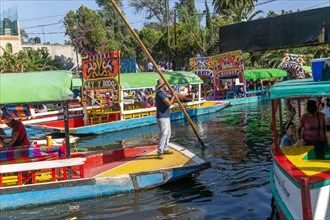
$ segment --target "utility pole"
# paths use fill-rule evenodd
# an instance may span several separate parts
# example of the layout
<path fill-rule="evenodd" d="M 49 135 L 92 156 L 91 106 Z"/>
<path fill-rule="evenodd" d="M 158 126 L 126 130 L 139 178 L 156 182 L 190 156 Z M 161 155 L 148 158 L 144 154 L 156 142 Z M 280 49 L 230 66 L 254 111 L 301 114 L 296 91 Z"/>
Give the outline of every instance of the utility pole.
<path fill-rule="evenodd" d="M 176 30 L 176 17 L 177 9 L 175 9 L 174 12 L 174 44 L 177 45 L 177 36 L 176 33 L 177 35 Z M 173 70 L 176 70 L 176 62 L 177 61 L 173 60 Z"/>
<path fill-rule="evenodd" d="M 44 40 L 44 44 L 46 42 L 45 37 L 44 26 L 42 26 L 43 36 Z"/>
<path fill-rule="evenodd" d="M 168 68 L 170 68 L 170 42 L 169 27 L 169 0 L 165 0 L 166 17 L 167 35 L 167 57 L 166 57 L 168 64 Z"/>
<path fill-rule="evenodd" d="M 175 45 L 177 45 L 177 41 L 176 30 L 176 14 L 177 10 L 175 8 L 174 13 L 174 41 Z"/>

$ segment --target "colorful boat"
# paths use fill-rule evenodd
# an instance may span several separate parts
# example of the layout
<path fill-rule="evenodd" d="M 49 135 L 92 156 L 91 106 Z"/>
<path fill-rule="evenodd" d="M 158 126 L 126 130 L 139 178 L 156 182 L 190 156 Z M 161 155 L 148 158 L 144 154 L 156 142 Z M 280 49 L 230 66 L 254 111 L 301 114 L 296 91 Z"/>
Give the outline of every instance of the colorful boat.
<path fill-rule="evenodd" d="M 289 75 L 286 71 L 278 69 L 257 69 L 255 70 L 244 70 L 243 76 L 244 80 L 244 82 L 243 87 L 247 87 L 246 83 L 247 81 L 260 80 L 273 81 L 277 78 L 281 78 L 286 77 Z M 248 90 L 244 89 L 246 96 L 239 98 L 232 98 L 226 99 L 230 104 L 231 105 L 236 105 L 250 103 L 264 101 L 268 101 L 270 100 L 269 95 L 269 88 L 265 87 L 264 89 L 258 90 Z"/>
<path fill-rule="evenodd" d="M 242 52 L 239 50 L 208 57 L 198 57 L 190 59 L 190 70 L 205 81 L 202 93 L 207 100 L 226 100 L 232 105 L 242 104 L 267 100 L 269 100 L 268 91 L 268 87 L 265 86 L 265 89 L 258 89 L 256 88 L 247 90 L 247 81 L 260 80 L 274 81 L 277 78 L 287 77 L 289 72 L 279 69 L 266 69 L 246 70 L 244 69 Z M 242 94 L 246 94 L 243 96 L 238 98 L 237 93 L 230 90 L 223 85 L 224 80 L 231 80 L 232 86 L 235 81 L 237 82 L 235 90 L 237 91 L 242 87 L 243 89 Z M 238 83 L 236 79 L 238 79 L 240 86 Z"/>
<path fill-rule="evenodd" d="M 165 155 L 164 160 L 159 160 L 157 156 L 157 146 L 148 146 L 120 149 L 107 152 L 96 152 L 72 153 L 71 159 L 53 160 L 16 164 L 1 165 L 1 182 L 2 186 L 0 189 L 0 209 L 10 209 L 22 207 L 89 198 L 96 198 L 102 196 L 152 188 L 189 175 L 193 175 L 201 171 L 210 167 L 210 163 L 203 160 L 188 150 L 174 143 L 170 143 L 170 148 L 174 153 L 170 155 Z M 34 172 L 32 184 L 24 184 L 19 180 L 19 176 L 26 171 Z M 72 179 L 68 180 L 67 170 L 67 166 L 72 166 Z M 3 176 L 6 173 L 14 173 L 14 174 Z"/>
<path fill-rule="evenodd" d="M 278 141 L 275 141 L 274 146 L 271 147 L 271 152 L 273 159 L 273 167 L 270 174 L 270 182 L 271 190 L 274 196 L 277 209 L 281 219 L 330 219 L 330 149 L 328 148 L 325 160 L 315 160 L 314 146 L 304 146 L 300 147 L 292 146 L 284 147 L 280 148 Z M 330 96 L 330 81 L 315 81 L 312 79 L 300 79 L 281 82 L 273 86 L 270 91 L 270 97 L 272 101 L 272 127 L 274 136 L 274 140 L 279 140 L 278 128 L 283 128 L 284 111 L 282 107 L 283 99 L 290 99 L 293 104 L 298 108 L 298 113 L 296 117 L 300 117 L 302 108 L 301 106 L 302 100 L 312 98 Z M 330 131 L 327 131 L 327 137 L 330 141 Z"/>
<path fill-rule="evenodd" d="M 169 146 L 173 154 L 164 155 L 164 159 L 158 159 L 156 145 L 152 145 L 119 149 L 108 151 L 71 152 L 70 145 L 54 146 L 47 146 L 43 145 L 1 148 L 0 155 L 0 210 L 9 209 L 81 199 L 90 198 L 156 187 L 177 179 L 194 174 L 210 167 L 210 163 L 205 161 L 187 149 L 171 142 Z M 53 71 L 49 72 L 12 74 L 19 89 L 18 93 L 12 93 L 8 84 L 1 87 L 0 100 L 0 106 L 56 102 L 61 102 L 64 110 L 65 143 L 69 143 L 69 124 L 68 103 L 72 101 L 72 93 L 70 89 L 72 73 L 64 71 Z M 28 82 L 36 74 L 39 80 L 52 79 L 49 83 L 42 83 L 37 88 L 24 86 L 24 81 Z M 44 91 L 45 95 L 39 95 L 40 91 Z M 2 80 L 3 74 L 0 74 Z"/>
<path fill-rule="evenodd" d="M 156 112 L 156 107 L 142 108 L 139 103 L 129 98 L 123 98 L 119 104 L 120 108 L 116 110 L 110 107 L 94 107 L 86 110 L 84 116 L 69 118 L 70 134 L 84 135 L 89 134 L 98 134 L 123 130 L 154 124 L 156 124 L 156 120 L 155 116 Z M 189 90 L 187 95 L 180 97 L 185 101 L 183 104 L 189 116 L 192 117 L 200 115 L 213 113 L 220 110 L 228 105 L 228 102 L 220 101 L 210 101 L 202 100 L 200 95 L 197 95 L 193 100 L 192 95 Z M 121 89 L 121 93 L 120 97 L 124 97 L 124 92 L 131 90 L 137 90 L 153 88 L 155 87 L 155 83 L 159 77 L 158 73 L 150 72 L 144 73 L 120 74 Z M 194 86 L 198 87 L 200 92 L 200 84 L 204 82 L 199 77 L 192 73 L 188 72 L 165 72 L 163 74 L 172 86 Z M 52 121 L 38 123 L 28 126 L 32 128 L 46 129 L 61 133 L 64 132 L 64 120 L 56 120 Z M 185 117 L 178 103 L 171 106 L 171 120 L 177 120 L 185 118 Z"/>

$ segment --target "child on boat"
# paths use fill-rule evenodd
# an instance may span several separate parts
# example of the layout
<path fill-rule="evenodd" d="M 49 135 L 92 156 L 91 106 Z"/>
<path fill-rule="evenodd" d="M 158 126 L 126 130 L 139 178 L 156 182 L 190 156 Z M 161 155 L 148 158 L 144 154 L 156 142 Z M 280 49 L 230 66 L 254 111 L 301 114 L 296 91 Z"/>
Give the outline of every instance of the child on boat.
<path fill-rule="evenodd" d="M 284 136 L 282 138 L 280 143 L 280 147 L 291 146 L 301 146 L 301 142 L 300 140 L 296 141 L 296 127 L 294 123 L 290 120 L 289 121 L 285 123 L 283 129 L 284 127 L 285 132 Z"/>

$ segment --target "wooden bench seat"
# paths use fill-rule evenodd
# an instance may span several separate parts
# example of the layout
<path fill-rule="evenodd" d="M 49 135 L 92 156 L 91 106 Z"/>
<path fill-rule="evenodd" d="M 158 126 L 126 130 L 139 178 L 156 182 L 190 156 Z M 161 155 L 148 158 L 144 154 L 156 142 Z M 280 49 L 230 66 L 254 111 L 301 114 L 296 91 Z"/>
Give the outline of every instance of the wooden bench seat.
<path fill-rule="evenodd" d="M 30 176 L 32 184 L 36 183 L 38 177 L 42 182 L 48 179 L 51 181 L 56 181 L 61 179 L 68 180 L 67 169 L 69 167 L 78 167 L 79 175 L 80 178 L 84 178 L 84 171 L 83 166 L 87 158 L 72 158 L 68 159 L 54 160 L 47 161 L 43 161 L 24 163 L 12 164 L 0 165 L 0 187 L 3 187 L 4 183 L 7 185 L 23 185 L 23 177 Z M 62 172 L 63 177 L 57 174 L 57 171 Z"/>

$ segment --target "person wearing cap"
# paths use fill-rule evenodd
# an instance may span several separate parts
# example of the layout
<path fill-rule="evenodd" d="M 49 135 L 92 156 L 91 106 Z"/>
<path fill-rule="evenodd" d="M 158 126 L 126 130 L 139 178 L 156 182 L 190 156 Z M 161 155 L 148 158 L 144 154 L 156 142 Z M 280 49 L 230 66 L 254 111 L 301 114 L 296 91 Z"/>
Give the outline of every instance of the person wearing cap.
<path fill-rule="evenodd" d="M 168 145 L 171 134 L 170 112 L 170 107 L 173 103 L 176 94 L 175 90 L 174 92 L 170 98 L 166 95 L 165 91 L 166 89 L 166 85 L 162 79 L 161 78 L 157 80 L 156 91 L 155 101 L 156 107 L 157 112 L 156 113 L 157 124 L 159 129 L 159 136 L 158 151 L 157 151 L 159 159 L 163 159 L 163 154 L 172 154 L 173 152 L 168 149 Z"/>
<path fill-rule="evenodd" d="M 1 124 L 5 124 L 9 127 L 12 128 L 12 133 L 11 138 L 2 136 L 0 136 L 0 146 L 10 147 L 11 146 L 30 146 L 30 143 L 27 136 L 26 130 L 22 122 L 11 117 L 7 117 L 3 116 L 1 110 L 0 112 L 1 116 L 0 121 Z M 9 143 L 8 141 L 4 141 L 5 138 L 10 139 Z M 1 133 L 4 133 L 2 129 Z"/>

